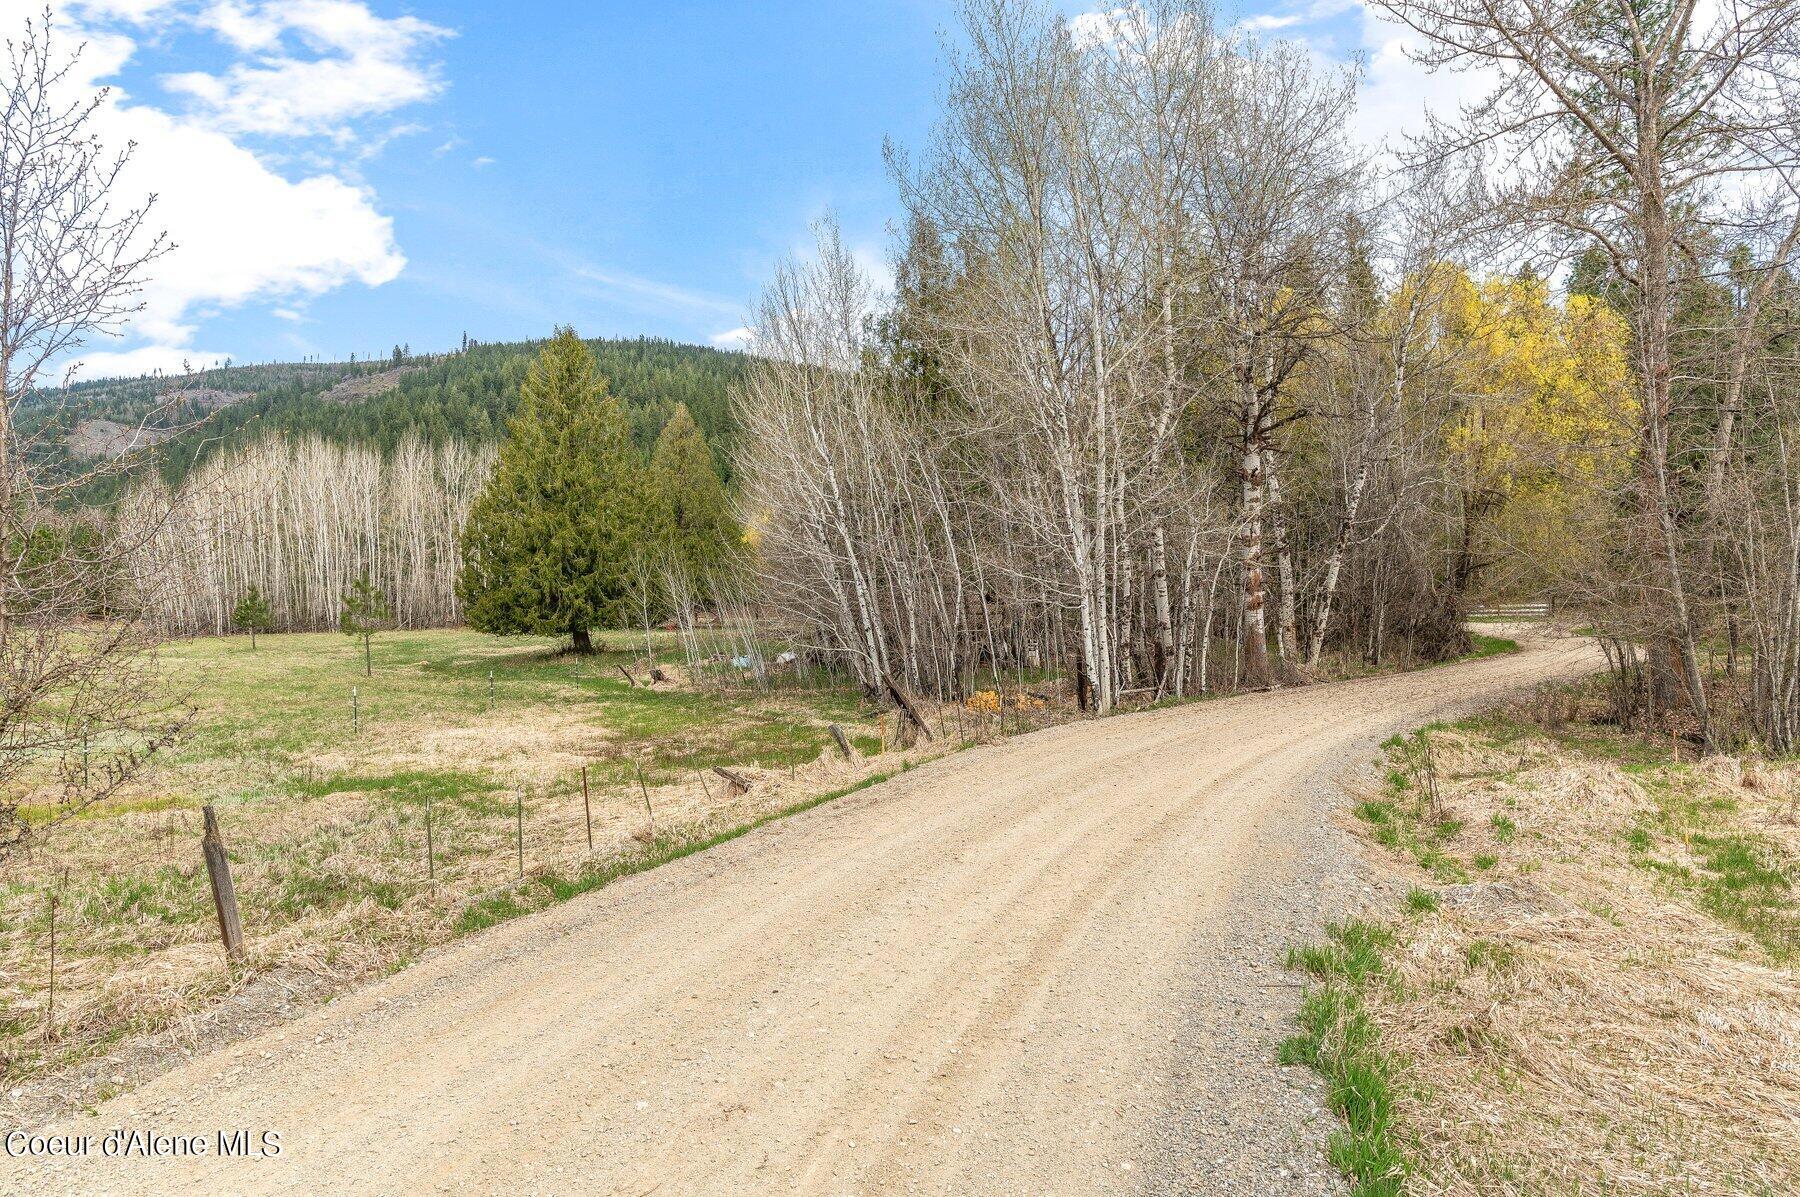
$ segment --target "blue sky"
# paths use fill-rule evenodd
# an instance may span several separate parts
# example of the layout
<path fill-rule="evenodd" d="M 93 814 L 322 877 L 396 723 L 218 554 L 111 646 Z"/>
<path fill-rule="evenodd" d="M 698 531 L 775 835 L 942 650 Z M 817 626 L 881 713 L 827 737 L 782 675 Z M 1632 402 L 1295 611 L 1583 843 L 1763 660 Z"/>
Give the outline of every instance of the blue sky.
<path fill-rule="evenodd" d="M 809 224 L 830 209 L 865 260 L 881 262 L 898 205 L 881 156 L 884 136 L 916 147 L 929 133 L 939 82 L 940 38 L 956 21 L 949 0 L 570 3 L 413 0 L 59 0 L 58 20 L 88 40 L 83 77 L 116 89 L 101 123 L 108 139 L 139 143 L 131 184 L 160 192 L 159 217 L 181 246 L 159 265 L 144 314 L 120 341 L 92 345 L 83 376 L 238 361 L 380 353 L 403 341 L 419 351 L 451 347 L 464 331 L 483 341 L 534 337 L 565 321 L 589 335 L 656 335 L 728 345 L 776 261 L 806 243 Z M 1354 0 L 1276 1 L 1233 13 L 1272 35 L 1300 37 L 1334 60 L 1360 50 L 1370 55 L 1370 121 L 1378 132 L 1419 101 L 1421 83 Z M 0 0 L 0 25 L 12 27 L 43 0 Z"/>

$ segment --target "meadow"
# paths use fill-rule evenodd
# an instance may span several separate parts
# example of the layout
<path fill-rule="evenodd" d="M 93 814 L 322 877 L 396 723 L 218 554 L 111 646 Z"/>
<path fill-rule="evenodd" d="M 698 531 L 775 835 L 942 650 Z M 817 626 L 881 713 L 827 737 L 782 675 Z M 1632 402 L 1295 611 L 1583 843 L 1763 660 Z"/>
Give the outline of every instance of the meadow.
<path fill-rule="evenodd" d="M 40 827 L 29 848 L 0 867 L 0 1070 L 8 1084 L 103 1054 L 126 1038 L 178 1025 L 221 996 L 270 979 L 315 994 L 402 966 L 432 945 L 731 835 L 764 818 L 867 782 L 934 748 L 900 750 L 888 714 L 848 688 L 805 687 L 777 673 L 768 689 L 687 687 L 670 637 L 617 633 L 601 638 L 608 650 L 584 658 L 560 652 L 556 641 L 438 630 L 381 634 L 373 641 L 372 676 L 364 676 L 360 644 L 334 633 L 217 638 L 173 642 L 161 654 L 169 679 L 194 709 L 189 735 L 125 794 L 50 828 L 51 807 L 26 807 Z M 247 962 L 234 969 L 225 961 L 200 846 L 202 805 L 215 806 L 229 853 L 247 944 Z M 828 731 L 835 722 L 847 732 L 855 759 L 844 759 Z M 712 770 L 718 765 L 750 783 L 746 792 Z M 650 681 L 650 651 L 666 681 Z"/>

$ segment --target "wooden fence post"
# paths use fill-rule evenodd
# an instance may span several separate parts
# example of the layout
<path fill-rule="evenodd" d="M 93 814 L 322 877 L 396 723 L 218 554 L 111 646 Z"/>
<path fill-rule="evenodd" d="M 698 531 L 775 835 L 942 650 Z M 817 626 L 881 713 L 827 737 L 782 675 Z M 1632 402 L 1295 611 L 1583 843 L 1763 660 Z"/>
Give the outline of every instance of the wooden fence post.
<path fill-rule="evenodd" d="M 591 807 L 588 766 L 584 764 L 581 769 L 581 777 L 584 806 L 584 818 L 586 829 L 587 846 L 591 855 L 593 851 L 593 839 L 591 817 Z"/>
<path fill-rule="evenodd" d="M 56 990 L 56 912 L 60 897 L 54 888 L 47 891 L 49 926 L 49 972 L 48 999 L 46 1015 L 46 1038 L 53 1038 L 55 1029 L 54 1016 L 54 1006 Z"/>
<path fill-rule="evenodd" d="M 213 806 L 209 804 L 203 806 L 204 829 L 202 846 L 223 941 L 228 961 L 233 964 L 241 963 L 244 957 L 243 939 L 238 907 L 226 852 Z"/>
<path fill-rule="evenodd" d="M 435 889 L 434 842 L 432 820 L 432 803 L 430 791 L 427 789 L 425 796 L 425 826 L 427 846 L 428 877 Z"/>
<path fill-rule="evenodd" d="M 360 717 L 359 690 L 357 686 L 353 684 L 352 691 L 352 701 L 353 735 L 360 735 Z"/>
<path fill-rule="evenodd" d="M 913 727 L 928 741 L 934 738 L 931 730 L 915 701 L 891 674 L 883 674 L 883 680 L 886 688 Z"/>
<path fill-rule="evenodd" d="M 522 880 L 523 874 L 523 810 L 524 788 L 520 787 L 517 795 L 516 812 L 516 832 L 518 875 Z"/>
<path fill-rule="evenodd" d="M 645 805 L 648 825 L 648 834 L 651 839 L 655 837 L 654 816 L 643 773 L 640 764 L 634 762 L 640 787 L 640 791 Z"/>
<path fill-rule="evenodd" d="M 490 713 L 493 708 L 495 692 L 495 684 L 494 671 L 490 669 L 487 676 L 487 709 Z"/>

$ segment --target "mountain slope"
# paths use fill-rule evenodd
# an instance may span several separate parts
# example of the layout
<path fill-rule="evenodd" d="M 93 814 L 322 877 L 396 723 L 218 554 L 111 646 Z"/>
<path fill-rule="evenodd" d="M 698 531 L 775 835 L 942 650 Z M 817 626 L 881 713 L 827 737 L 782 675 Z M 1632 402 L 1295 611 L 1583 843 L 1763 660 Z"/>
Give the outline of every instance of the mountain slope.
<path fill-rule="evenodd" d="M 78 384 L 57 404 L 42 396 L 19 413 L 22 434 L 35 437 L 39 464 L 53 471 L 71 471 L 114 446 L 160 444 L 153 456 L 168 482 L 177 483 L 211 454 L 268 433 L 322 436 L 331 440 L 390 449 L 411 432 L 434 442 L 455 438 L 476 442 L 498 440 L 517 404 L 519 383 L 542 342 L 475 344 L 458 353 L 346 363 L 278 363 L 210 369 L 185 381 L 154 377 Z M 601 371 L 627 408 L 635 441 L 646 454 L 677 403 L 686 405 L 724 470 L 732 432 L 726 391 L 741 375 L 745 359 L 738 354 L 651 338 L 591 341 Z M 102 502 L 117 491 L 117 479 L 89 488 L 88 499 Z M 131 438 L 111 426 L 133 429 L 148 419 L 147 435 Z"/>

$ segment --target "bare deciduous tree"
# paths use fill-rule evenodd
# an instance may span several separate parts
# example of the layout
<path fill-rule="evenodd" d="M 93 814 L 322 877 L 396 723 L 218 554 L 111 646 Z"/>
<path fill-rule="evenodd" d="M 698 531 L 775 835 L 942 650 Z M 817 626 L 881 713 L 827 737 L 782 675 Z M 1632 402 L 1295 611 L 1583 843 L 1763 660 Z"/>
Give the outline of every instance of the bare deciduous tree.
<path fill-rule="evenodd" d="M 1436 129 L 1429 152 L 1480 154 L 1502 179 L 1494 197 L 1498 212 L 1518 226 L 1555 232 L 1602 251 L 1631 323 L 1641 420 L 1633 552 L 1654 563 L 1648 572 L 1632 571 L 1632 597 L 1641 615 L 1619 614 L 1653 644 L 1653 675 L 1677 676 L 1704 738 L 1711 738 L 1709 694 L 1700 656 L 1703 620 L 1697 611 L 1690 510 L 1718 509 L 1710 497 L 1690 502 L 1678 463 L 1685 453 L 1710 450 L 1715 463 L 1729 450 L 1740 395 L 1727 378 L 1722 403 L 1680 370 L 1681 304 L 1718 261 L 1716 246 L 1739 240 L 1732 198 L 1760 192 L 1782 211 L 1762 220 L 1777 229 L 1752 273 L 1785 272 L 1795 243 L 1800 89 L 1794 68 L 1800 5 L 1789 0 L 1713 5 L 1687 0 L 1652 6 L 1582 0 L 1381 0 L 1381 6 L 1429 39 L 1417 56 L 1430 66 L 1488 68 L 1498 84 L 1453 127 Z M 1752 329 L 1766 292 L 1752 284 L 1740 328 Z M 1711 488 L 1722 484 L 1717 466 L 1705 474 Z"/>
<path fill-rule="evenodd" d="M 149 206 L 121 203 L 117 183 L 128 152 L 110 155 L 94 134 L 93 119 L 105 95 L 73 95 L 77 54 L 59 53 L 48 11 L 6 44 L 0 133 L 0 608 L 0 853 L 18 842 L 29 829 L 17 810 L 26 794 L 37 800 L 54 822 L 114 793 L 179 732 L 186 714 L 161 685 L 139 616 L 145 598 L 124 566 L 136 545 L 103 517 L 79 518 L 62 510 L 73 491 L 97 473 L 126 468 L 130 461 L 105 462 L 83 477 L 54 476 L 34 467 L 32 442 L 18 435 L 16 415 L 26 403 L 64 404 L 66 391 L 45 389 L 45 374 L 97 336 L 112 333 L 135 312 L 145 271 L 167 246 L 147 225 Z M 53 418 L 39 425 L 55 432 Z"/>

